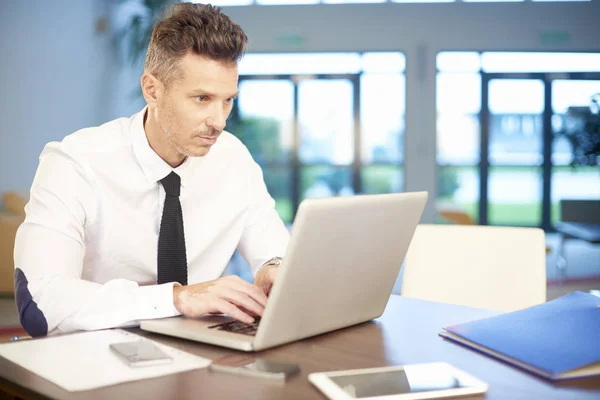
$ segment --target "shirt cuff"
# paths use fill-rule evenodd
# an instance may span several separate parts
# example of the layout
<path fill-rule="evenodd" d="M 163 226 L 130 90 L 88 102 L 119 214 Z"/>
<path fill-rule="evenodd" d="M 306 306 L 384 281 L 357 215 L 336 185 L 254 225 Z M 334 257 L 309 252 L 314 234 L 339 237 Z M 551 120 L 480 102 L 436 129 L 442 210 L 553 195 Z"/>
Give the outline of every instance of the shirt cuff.
<path fill-rule="evenodd" d="M 173 290 L 174 282 L 158 285 L 144 286 L 140 287 L 140 307 L 144 307 L 144 309 L 141 313 L 145 317 L 141 319 L 149 319 L 162 318 L 180 315 L 173 302 Z"/>

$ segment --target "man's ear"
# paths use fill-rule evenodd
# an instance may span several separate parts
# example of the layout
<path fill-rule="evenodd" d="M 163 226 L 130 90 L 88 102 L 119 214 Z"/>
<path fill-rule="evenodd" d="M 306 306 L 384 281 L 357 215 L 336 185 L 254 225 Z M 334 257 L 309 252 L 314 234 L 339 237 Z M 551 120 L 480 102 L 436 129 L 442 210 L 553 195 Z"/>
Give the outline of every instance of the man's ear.
<path fill-rule="evenodd" d="M 160 99 L 164 93 L 164 86 L 155 76 L 148 72 L 144 72 L 141 78 L 141 87 L 143 95 L 148 106 L 152 108 L 156 107 Z"/>

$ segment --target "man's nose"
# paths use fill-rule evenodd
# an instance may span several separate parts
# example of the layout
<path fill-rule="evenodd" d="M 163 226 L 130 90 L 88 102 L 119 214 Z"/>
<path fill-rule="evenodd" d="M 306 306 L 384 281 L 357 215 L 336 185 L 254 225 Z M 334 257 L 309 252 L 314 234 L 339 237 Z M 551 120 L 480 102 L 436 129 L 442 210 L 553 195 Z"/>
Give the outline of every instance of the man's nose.
<path fill-rule="evenodd" d="M 208 126 L 220 132 L 225 128 L 227 115 L 225 111 L 222 106 L 217 103 L 212 107 L 210 115 L 206 122 Z"/>

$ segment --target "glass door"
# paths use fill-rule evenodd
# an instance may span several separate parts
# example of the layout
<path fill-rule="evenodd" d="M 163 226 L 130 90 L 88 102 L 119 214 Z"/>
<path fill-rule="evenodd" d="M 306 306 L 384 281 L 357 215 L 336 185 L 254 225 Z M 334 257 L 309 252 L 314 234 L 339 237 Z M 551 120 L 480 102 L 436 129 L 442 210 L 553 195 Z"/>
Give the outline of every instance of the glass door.
<path fill-rule="evenodd" d="M 598 117 L 589 111 L 594 95 L 600 96 L 600 53 L 489 52 L 450 51 L 437 54 L 437 143 L 438 185 L 436 205 L 445 210 L 458 210 L 480 224 L 536 226 L 551 231 L 559 218 L 560 199 L 600 199 L 600 159 L 596 151 L 586 155 L 586 148 L 600 141 L 600 132 L 593 132 Z"/>
<path fill-rule="evenodd" d="M 292 198 L 292 171 L 294 150 L 295 96 L 295 84 L 291 79 L 283 77 L 276 79 L 240 79 L 239 87 L 240 93 L 227 128 L 232 132 L 246 145 L 256 161 L 262 168 L 265 181 L 270 194 L 275 199 L 277 210 L 284 222 L 291 223 L 293 218 L 294 210 Z"/>
<path fill-rule="evenodd" d="M 483 142 L 487 149 L 484 155 L 484 163 L 482 182 L 486 183 L 486 202 L 487 208 L 480 213 L 487 216 L 487 223 L 494 225 L 509 225 L 540 226 L 542 221 L 543 143 L 543 120 L 545 92 L 543 77 L 524 77 L 520 79 L 486 76 L 484 73 L 484 83 L 487 89 L 487 95 L 484 104 L 485 116 L 488 120 L 484 125 L 487 129 L 483 132 Z"/>
<path fill-rule="evenodd" d="M 326 197 L 355 194 L 354 176 L 355 152 L 357 144 L 355 109 L 355 86 L 356 76 L 330 76 L 321 78 L 298 78 L 298 113 L 300 184 L 300 200 L 311 197 Z"/>
<path fill-rule="evenodd" d="M 247 54 L 240 63 L 240 94 L 232 112 L 227 129 L 243 141 L 262 168 L 269 191 L 276 201 L 277 210 L 287 224 L 292 222 L 299 203 L 305 198 L 345 195 L 360 193 L 386 193 L 403 191 L 403 181 L 405 102 L 405 56 L 399 52 L 347 53 L 293 53 Z"/>
<path fill-rule="evenodd" d="M 227 127 L 245 144 L 262 169 L 269 192 L 275 199 L 277 210 L 285 223 L 292 223 L 297 208 L 302 199 L 310 197 L 326 197 L 353 194 L 360 191 L 359 127 L 358 123 L 359 103 L 357 105 L 359 74 L 331 74 L 318 75 L 242 76 L 239 83 L 240 93 Z"/>
<path fill-rule="evenodd" d="M 570 79 L 553 79 L 551 85 L 552 128 L 553 138 L 552 148 L 551 201 L 551 225 L 556 224 L 560 219 L 560 212 L 559 205 L 561 199 L 600 199 L 600 167 L 597 160 L 586 156 L 584 151 L 573 151 L 573 144 L 581 145 L 582 150 L 588 140 L 592 139 L 592 135 L 584 132 L 588 129 L 585 124 L 593 118 L 590 108 L 592 95 L 600 93 L 600 74 L 586 76 L 574 76 Z M 597 140 L 600 141 L 600 133 Z"/>
<path fill-rule="evenodd" d="M 483 82 L 481 123 L 482 128 L 481 167 L 480 172 L 482 201 L 480 207 L 481 222 L 493 225 L 537 226 L 550 230 L 560 219 L 559 199 L 600 199 L 600 173 L 596 159 L 588 159 L 573 148 L 574 141 L 581 140 L 581 135 L 586 129 L 586 119 L 591 115 L 590 106 L 592 96 L 600 91 L 600 73 L 553 74 L 549 73 L 507 74 L 482 73 Z"/>

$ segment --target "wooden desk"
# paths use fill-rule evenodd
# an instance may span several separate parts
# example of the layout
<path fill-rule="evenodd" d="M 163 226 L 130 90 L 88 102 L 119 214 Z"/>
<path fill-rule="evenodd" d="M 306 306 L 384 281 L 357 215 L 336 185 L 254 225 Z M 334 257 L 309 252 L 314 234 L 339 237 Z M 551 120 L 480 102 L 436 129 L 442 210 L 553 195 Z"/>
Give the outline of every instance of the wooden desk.
<path fill-rule="evenodd" d="M 283 384 L 259 379 L 221 373 L 213 373 L 204 369 L 154 379 L 128 383 L 86 392 L 69 393 L 0 357 L 0 389 L 13 395 L 24 398 L 81 399 L 276 399 L 326 399 L 323 395 L 307 381 L 307 374 L 312 372 L 438 361 L 446 361 L 480 378 L 491 385 L 487 396 L 474 397 L 478 399 L 559 399 L 572 400 L 600 398 L 600 378 L 595 378 L 552 384 L 509 365 L 443 339 L 437 335 L 443 325 L 463 322 L 496 314 L 489 311 L 392 296 L 384 315 L 375 321 L 261 352 L 259 356 L 275 360 L 300 363 L 302 373 Z M 213 359 L 235 351 L 144 332 L 142 334 L 164 343 L 201 356 Z"/>

